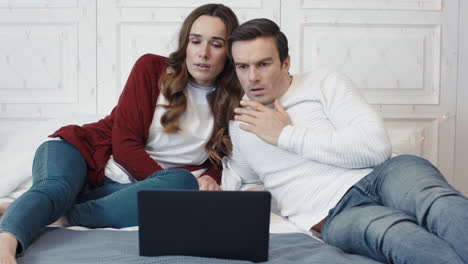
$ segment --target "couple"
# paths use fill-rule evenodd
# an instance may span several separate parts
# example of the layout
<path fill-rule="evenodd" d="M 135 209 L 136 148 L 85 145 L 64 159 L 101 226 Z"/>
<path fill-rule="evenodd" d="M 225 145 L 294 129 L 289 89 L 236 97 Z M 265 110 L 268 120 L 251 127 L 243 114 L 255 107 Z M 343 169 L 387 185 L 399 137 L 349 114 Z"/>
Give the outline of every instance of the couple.
<path fill-rule="evenodd" d="M 63 141 L 49 141 L 38 147 L 33 166 L 34 186 L 9 206 L 3 205 L 0 227 L 0 263 L 15 263 L 15 254 L 23 251 L 44 226 L 52 223 L 93 227 L 123 227 L 137 225 L 136 193 L 143 189 L 185 189 L 220 190 L 221 171 L 217 168 L 224 156 L 223 186 L 246 190 L 266 190 L 271 192 L 280 214 L 304 230 L 320 231 L 324 241 L 347 252 L 365 255 L 383 262 L 396 263 L 468 263 L 467 243 L 468 201 L 444 180 L 443 176 L 428 161 L 412 156 L 401 156 L 389 159 L 391 148 L 381 120 L 354 90 L 350 81 L 338 73 L 316 72 L 291 77 L 288 72 L 290 64 L 287 40 L 276 24 L 266 19 L 251 20 L 239 26 L 235 14 L 224 5 L 208 4 L 195 9 L 184 22 L 179 35 L 179 47 L 168 59 L 154 55 L 145 55 L 136 62 L 117 105 L 109 116 L 92 125 L 63 127 L 52 135 Z"/>

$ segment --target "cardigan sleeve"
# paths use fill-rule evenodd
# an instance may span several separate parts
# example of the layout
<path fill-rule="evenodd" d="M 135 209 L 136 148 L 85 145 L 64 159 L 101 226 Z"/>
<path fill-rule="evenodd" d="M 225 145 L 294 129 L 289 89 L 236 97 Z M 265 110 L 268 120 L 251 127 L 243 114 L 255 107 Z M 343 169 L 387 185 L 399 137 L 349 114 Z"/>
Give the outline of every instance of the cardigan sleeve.
<path fill-rule="evenodd" d="M 114 121 L 112 131 L 112 149 L 114 160 L 125 168 L 135 179 L 139 181 L 162 169 L 148 154 L 145 150 L 146 142 L 148 135 L 148 129 L 151 124 L 157 96 L 154 95 L 159 93 L 158 80 L 161 75 L 165 73 L 166 69 L 166 61 L 164 57 L 150 54 L 146 54 L 137 60 L 131 72 L 117 105 L 114 109 Z"/>
<path fill-rule="evenodd" d="M 207 171 L 203 173 L 203 175 L 207 175 L 211 177 L 219 184 L 221 184 L 221 177 L 222 169 L 214 165 L 208 160 Z"/>

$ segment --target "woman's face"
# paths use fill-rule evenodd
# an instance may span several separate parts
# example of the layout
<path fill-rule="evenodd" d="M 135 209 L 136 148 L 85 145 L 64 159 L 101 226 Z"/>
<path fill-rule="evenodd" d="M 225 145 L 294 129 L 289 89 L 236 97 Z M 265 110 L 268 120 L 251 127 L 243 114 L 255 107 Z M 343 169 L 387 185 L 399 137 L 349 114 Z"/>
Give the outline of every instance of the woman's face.
<path fill-rule="evenodd" d="M 206 86 L 212 86 L 215 82 L 217 77 L 222 71 L 224 67 L 226 59 L 226 46 L 227 30 L 225 25 L 221 19 L 217 17 L 202 15 L 196 19 L 191 28 L 189 36 L 189 40 L 186 52 L 186 62 L 187 68 L 191 76 L 192 81 L 199 85 Z"/>

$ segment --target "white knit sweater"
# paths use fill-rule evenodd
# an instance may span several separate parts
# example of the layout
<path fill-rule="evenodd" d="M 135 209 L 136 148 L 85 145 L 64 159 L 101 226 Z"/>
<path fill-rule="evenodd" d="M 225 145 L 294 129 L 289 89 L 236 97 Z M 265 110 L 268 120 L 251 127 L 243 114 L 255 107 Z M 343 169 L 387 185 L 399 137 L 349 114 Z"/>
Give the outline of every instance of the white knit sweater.
<path fill-rule="evenodd" d="M 233 145 L 233 152 L 230 158 L 223 161 L 223 189 L 233 189 L 261 188 L 270 191 L 275 202 L 278 212 L 305 231 L 309 229 L 327 216 L 329 210 L 333 208 L 352 185 L 371 172 L 373 167 L 385 161 L 391 154 L 391 146 L 388 136 L 381 120 L 378 116 L 353 87 L 352 82 L 343 75 L 338 73 L 313 72 L 300 76 L 294 76 L 290 87 L 280 99 L 290 118 L 292 124 L 284 128 L 280 136 L 278 146 L 270 145 L 251 133 L 239 129 L 240 121 L 232 121 L 229 127 Z"/>

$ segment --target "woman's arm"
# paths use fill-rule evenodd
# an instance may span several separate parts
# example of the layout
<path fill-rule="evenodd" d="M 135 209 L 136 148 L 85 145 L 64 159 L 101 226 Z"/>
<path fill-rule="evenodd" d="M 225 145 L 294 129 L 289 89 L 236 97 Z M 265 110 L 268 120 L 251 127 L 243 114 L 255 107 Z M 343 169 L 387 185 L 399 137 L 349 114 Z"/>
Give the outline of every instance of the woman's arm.
<path fill-rule="evenodd" d="M 130 74 L 126 84 L 117 104 L 113 111 L 112 144 L 112 151 L 114 160 L 125 168 L 135 179 L 139 181 L 162 169 L 149 155 L 145 150 L 146 142 L 148 135 L 148 131 L 151 124 L 157 97 L 159 93 L 158 81 L 160 76 L 166 72 L 166 58 L 159 56 L 150 54 L 146 54 L 139 58 L 136 62 Z"/>

